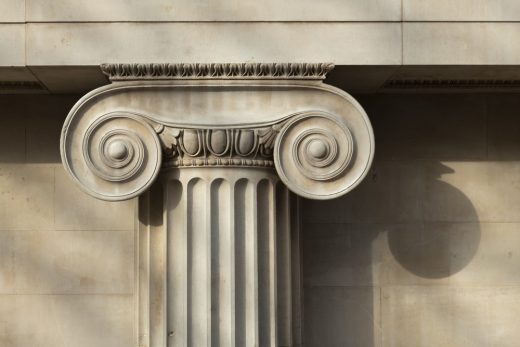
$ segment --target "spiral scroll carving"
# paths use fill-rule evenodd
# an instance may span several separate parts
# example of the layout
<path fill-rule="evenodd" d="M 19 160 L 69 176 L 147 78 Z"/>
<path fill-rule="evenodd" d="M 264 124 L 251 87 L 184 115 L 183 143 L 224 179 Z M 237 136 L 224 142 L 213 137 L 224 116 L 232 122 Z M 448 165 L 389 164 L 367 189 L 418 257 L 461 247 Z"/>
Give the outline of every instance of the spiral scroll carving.
<path fill-rule="evenodd" d="M 124 113 L 109 113 L 98 118 L 90 124 L 77 124 L 84 127 L 84 132 L 64 132 L 62 140 L 62 154 L 65 165 L 69 172 L 85 191 L 94 196 L 107 200 L 125 200 L 136 196 L 149 187 L 160 170 L 162 157 L 161 144 L 155 131 L 147 121 L 136 115 Z M 81 133 L 85 134 L 79 139 Z M 65 142 L 69 145 L 63 147 Z"/>
<path fill-rule="evenodd" d="M 294 117 L 284 125 L 277 138 L 274 150 L 274 159 L 276 168 L 281 179 L 292 191 L 301 196 L 314 199 L 328 199 L 342 195 L 352 189 L 362 177 L 358 172 L 351 170 L 356 162 L 365 161 L 368 167 L 371 158 L 361 156 L 356 151 L 356 144 L 355 139 L 347 125 L 343 120 L 324 112 L 315 111 L 302 114 Z"/>

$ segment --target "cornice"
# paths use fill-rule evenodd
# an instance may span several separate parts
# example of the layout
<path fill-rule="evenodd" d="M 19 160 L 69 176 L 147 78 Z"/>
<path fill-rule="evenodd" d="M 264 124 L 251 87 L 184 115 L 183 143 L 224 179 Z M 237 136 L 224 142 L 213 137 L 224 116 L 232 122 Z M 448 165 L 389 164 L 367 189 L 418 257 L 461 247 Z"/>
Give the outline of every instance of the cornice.
<path fill-rule="evenodd" d="M 177 63 L 171 64 L 164 63 L 160 64 L 101 64 L 101 71 L 112 81 L 153 80 L 194 79 L 266 79 L 271 80 L 280 79 L 285 80 L 289 79 L 294 80 L 321 80 L 325 79 L 327 73 L 331 71 L 334 67 L 334 63 L 213 63 L 209 64 L 197 63 Z"/>

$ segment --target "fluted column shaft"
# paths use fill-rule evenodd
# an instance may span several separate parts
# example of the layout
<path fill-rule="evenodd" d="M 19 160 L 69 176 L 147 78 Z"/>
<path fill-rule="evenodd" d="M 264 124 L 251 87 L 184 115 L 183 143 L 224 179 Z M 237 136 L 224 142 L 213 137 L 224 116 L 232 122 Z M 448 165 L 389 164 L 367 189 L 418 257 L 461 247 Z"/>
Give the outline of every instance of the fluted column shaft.
<path fill-rule="evenodd" d="M 148 330 L 153 336 L 141 336 L 141 341 L 152 339 L 155 345 L 160 345 L 157 340 L 162 340 L 167 347 L 298 346 L 300 325 L 299 306 L 300 292 L 299 271 L 299 243 L 295 214 L 295 199 L 270 168 L 184 168 L 166 170 L 162 175 L 162 187 L 142 198 L 140 210 L 142 223 L 140 247 L 148 247 L 148 253 L 164 252 L 154 274 L 150 273 L 158 282 L 150 281 L 140 284 L 142 290 L 149 290 L 149 305 L 158 298 L 154 296 L 164 297 L 164 305 L 161 309 L 162 317 L 149 317 L 141 323 L 141 330 Z M 151 206 L 162 188 L 162 220 L 148 220 Z M 167 336 L 153 335 L 157 323 L 164 325 Z M 154 272 L 154 268 L 146 267 L 145 271 Z M 293 310 L 293 300 L 299 302 Z M 160 242 L 149 243 L 154 238 Z"/>

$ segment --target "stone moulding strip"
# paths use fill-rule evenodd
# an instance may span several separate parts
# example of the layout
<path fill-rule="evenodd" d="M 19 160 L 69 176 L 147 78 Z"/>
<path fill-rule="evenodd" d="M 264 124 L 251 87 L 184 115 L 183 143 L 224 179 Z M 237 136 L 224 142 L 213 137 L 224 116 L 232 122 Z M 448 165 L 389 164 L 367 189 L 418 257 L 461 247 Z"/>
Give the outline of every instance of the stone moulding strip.
<path fill-rule="evenodd" d="M 35 81 L 0 81 L 0 92 L 9 91 L 46 91 L 45 87 L 39 82 Z"/>
<path fill-rule="evenodd" d="M 331 71 L 334 67 L 334 63 L 213 63 L 209 64 L 197 63 L 191 63 L 187 64 L 183 63 L 164 63 L 160 64 L 101 64 L 101 71 L 112 81 L 153 80 L 194 79 L 273 79 L 316 80 L 321 80 L 325 79 L 327 73 Z"/>
<path fill-rule="evenodd" d="M 516 79 L 509 80 L 497 79 L 428 79 L 404 79 L 402 80 L 389 80 L 383 85 L 383 89 L 413 89 L 417 88 L 422 89 L 499 89 L 503 88 L 508 89 L 520 89 L 520 80 Z"/>

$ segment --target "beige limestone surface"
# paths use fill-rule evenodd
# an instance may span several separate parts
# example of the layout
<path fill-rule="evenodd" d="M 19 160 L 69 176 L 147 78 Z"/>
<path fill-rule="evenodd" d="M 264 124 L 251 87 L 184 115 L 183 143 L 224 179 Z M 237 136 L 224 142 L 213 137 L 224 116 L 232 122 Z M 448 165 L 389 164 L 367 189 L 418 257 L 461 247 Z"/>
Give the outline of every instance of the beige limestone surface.
<path fill-rule="evenodd" d="M 253 22 L 258 21 L 394 21 L 484 21 L 507 22 L 518 21 L 520 14 L 520 8 L 517 0 L 460 0 L 456 1 L 446 0 L 389 0 L 385 1 L 369 0 L 350 0 L 346 1 L 330 0 L 314 1 L 310 0 L 298 1 L 293 0 L 281 2 L 274 0 L 260 2 L 251 0 L 237 2 L 226 0 L 206 2 L 162 0 L 139 1 L 135 0 L 123 0 L 79 2 L 74 0 L 4 0 L 1 7 L 6 9 L 2 14 L 3 21 L 55 22 L 144 21 L 231 21 Z"/>
<path fill-rule="evenodd" d="M 74 0 L 3 0 L 0 7 L 0 81 L 11 81 L 15 74 L 18 81 L 39 80 L 51 91 L 82 92 L 99 85 L 99 77 L 91 79 L 84 75 L 85 70 L 104 62 L 243 62 L 332 61 L 338 65 L 361 66 L 460 65 L 464 64 L 494 66 L 518 64 L 518 24 L 520 6 L 516 0 L 465 0 L 455 1 L 409 0 L 287 1 L 187 1 L 153 0 L 149 1 L 125 0 L 79 2 Z M 48 66 L 64 67 L 67 79 L 49 76 Z M 370 78 L 384 79 L 388 72 L 374 75 Z M 513 72 L 499 78 L 518 79 Z M 15 67 L 24 67 L 24 73 L 16 74 Z M 362 79 L 355 83 L 362 85 L 367 83 Z M 70 73 L 71 69 L 79 73 Z"/>
<path fill-rule="evenodd" d="M 492 346 L 516 346 L 518 330 L 509 323 L 517 320 L 520 301 L 517 287 L 503 287 L 499 286 L 487 287 L 454 287 L 432 286 L 390 286 L 382 289 L 381 298 L 381 313 L 383 322 L 386 326 L 383 332 L 382 346 Z"/>
<path fill-rule="evenodd" d="M 168 62 L 172 61 L 209 62 L 307 61 L 311 62 L 331 61 L 339 65 L 460 65 L 464 64 L 485 65 L 510 65 L 518 63 L 518 35 L 520 31 L 520 23 L 393 23 L 296 23 L 189 23 L 31 23 L 27 25 L 27 65 L 97 65 L 103 62 Z M 125 44 L 131 37 L 133 44 Z M 259 39 L 258 32 L 263 34 Z"/>
<path fill-rule="evenodd" d="M 260 2 L 253 0 L 231 1 L 227 0 L 207 1 L 163 0 L 120 0 L 79 2 L 75 0 L 26 0 L 27 14 L 27 20 L 33 22 L 106 21 L 215 21 L 242 22 L 269 21 L 396 21 L 401 19 L 401 5 L 399 0 L 323 0 L 319 1 L 309 0 L 288 0 L 284 1 L 270 0 Z"/>
<path fill-rule="evenodd" d="M 198 23 L 190 22 L 174 23 L 31 23 L 27 24 L 27 65 L 98 65 L 102 63 L 146 63 L 195 62 L 199 63 L 284 62 L 325 62 L 332 61 L 338 64 L 385 64 L 390 65 L 401 64 L 401 26 L 397 23 L 351 23 L 347 22 L 327 23 L 280 22 L 276 23 L 255 22 L 251 23 L 210 22 Z"/>
<path fill-rule="evenodd" d="M 26 66 L 25 51 L 25 38 L 26 29 L 24 24 L 7 23 L 9 24 L 0 23 L 0 43 L 1 47 L 0 52 L 0 66 Z"/>
<path fill-rule="evenodd" d="M 59 158 L 59 135 L 65 114 L 77 97 L 19 96 L 0 97 L 2 142 L 0 150 L 0 346 L 87 346 L 126 347 L 134 343 L 134 206 L 133 202 L 108 206 L 99 201 L 81 200 L 83 194 L 65 177 Z"/>
<path fill-rule="evenodd" d="M 403 65 L 441 65 L 445 64 L 462 65 L 512 65 L 520 63 L 520 45 L 517 38 L 520 34 L 520 23 L 515 22 L 491 23 L 448 23 L 444 22 L 428 23 L 403 23 Z"/>
<path fill-rule="evenodd" d="M 459 0 L 455 1 L 449 0 L 402 0 L 403 21 L 459 21 L 463 22 L 468 21 L 514 22 L 520 20 L 520 3 L 515 0 L 496 0 L 492 1 L 486 0 Z"/>
<path fill-rule="evenodd" d="M 3 0 L 0 4 L 0 23 L 21 23 L 25 22 L 25 10 L 26 0 Z"/>
<path fill-rule="evenodd" d="M 303 245 L 305 314 L 304 335 L 308 346 L 356 346 L 514 346 L 520 338 L 517 327 L 520 286 L 518 245 L 520 232 L 517 202 L 520 137 L 519 98 L 518 94 L 500 95 L 402 95 L 394 94 L 359 97 L 373 122 L 378 148 L 374 169 L 363 184 L 346 197 L 326 202 L 303 201 Z M 58 135 L 66 112 L 79 96 L 41 96 L 2 96 L 0 163 L 0 201 L 5 212 L 0 219 L 0 344 L 16 347 L 37 346 L 129 346 L 135 341 L 134 206 L 130 201 L 113 207 L 87 196 L 69 182 L 59 162 Z"/>
<path fill-rule="evenodd" d="M 26 346 L 45 347 L 50 346 L 67 347 L 71 346 L 82 347 L 98 346 L 103 347 L 125 347 L 133 345 L 132 332 L 133 324 L 132 319 L 133 300 L 132 295 L 53 294 L 42 295 L 38 294 L 10 295 L 0 294 L 0 315 L 1 319 L 0 346 Z"/>

